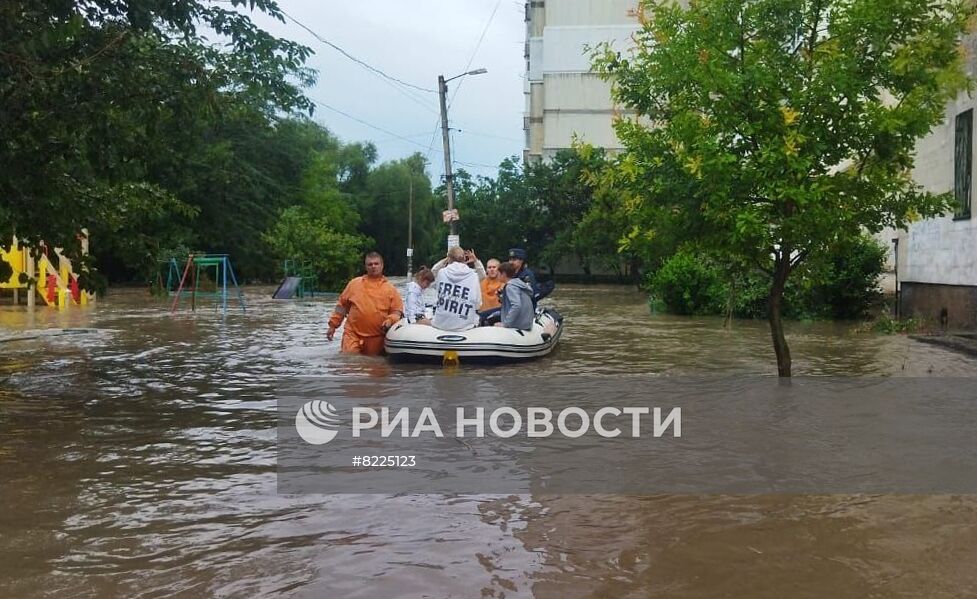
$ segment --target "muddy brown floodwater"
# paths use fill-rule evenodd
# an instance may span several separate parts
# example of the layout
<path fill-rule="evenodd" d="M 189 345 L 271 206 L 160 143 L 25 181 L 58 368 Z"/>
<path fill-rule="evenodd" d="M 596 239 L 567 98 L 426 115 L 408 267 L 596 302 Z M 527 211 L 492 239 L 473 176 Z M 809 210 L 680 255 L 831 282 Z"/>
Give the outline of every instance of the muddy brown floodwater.
<path fill-rule="evenodd" d="M 323 336 L 330 300 L 274 302 L 264 290 L 248 289 L 248 314 L 230 313 L 224 322 L 209 310 L 170 316 L 166 305 L 136 291 L 116 292 L 93 307 L 56 311 L 0 307 L 0 597 L 204 597 L 296 596 L 301 597 L 963 597 L 977 594 L 977 498 L 969 496 L 606 496 L 278 495 L 276 489 L 274 384 L 286 376 L 326 371 L 347 376 L 413 376 L 438 370 L 342 356 Z M 562 286 L 551 300 L 567 317 L 568 326 L 557 353 L 528 367 L 535 374 L 706 373 L 769 374 L 773 369 L 768 333 L 764 322 L 736 322 L 726 331 L 720 319 L 652 315 L 642 295 L 624 287 Z M 977 361 L 905 338 L 859 332 L 850 324 L 793 324 L 788 327 L 796 374 L 890 376 L 975 376 Z"/>

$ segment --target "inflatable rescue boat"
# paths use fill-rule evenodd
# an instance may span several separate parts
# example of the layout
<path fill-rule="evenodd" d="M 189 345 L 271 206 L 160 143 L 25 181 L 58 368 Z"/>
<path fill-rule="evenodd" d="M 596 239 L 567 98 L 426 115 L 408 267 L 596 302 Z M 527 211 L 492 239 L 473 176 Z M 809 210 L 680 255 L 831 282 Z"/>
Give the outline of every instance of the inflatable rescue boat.
<path fill-rule="evenodd" d="M 536 313 L 531 330 L 522 330 L 491 326 L 479 327 L 457 332 L 441 330 L 428 325 L 412 324 L 402 321 L 391 328 L 386 335 L 385 348 L 388 355 L 394 360 L 441 361 L 446 358 L 463 361 L 490 362 L 517 361 L 538 358 L 549 354 L 557 344 L 563 330 L 563 318 L 556 310 L 549 308 L 539 308 Z"/>

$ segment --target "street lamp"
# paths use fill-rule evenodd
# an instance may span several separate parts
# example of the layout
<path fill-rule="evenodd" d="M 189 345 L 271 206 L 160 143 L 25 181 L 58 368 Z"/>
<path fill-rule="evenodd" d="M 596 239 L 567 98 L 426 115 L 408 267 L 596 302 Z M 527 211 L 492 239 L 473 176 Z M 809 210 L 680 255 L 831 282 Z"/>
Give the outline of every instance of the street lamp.
<path fill-rule="evenodd" d="M 445 178 L 449 212 L 454 209 L 454 194 L 452 169 L 446 99 L 447 93 L 447 82 L 468 75 L 478 75 L 487 73 L 487 69 L 480 68 L 446 79 L 440 74 L 438 78 L 438 88 L 439 92 L 445 166 Z M 453 237 L 457 235 L 457 228 L 456 221 L 452 219 L 449 223 L 449 234 Z"/>

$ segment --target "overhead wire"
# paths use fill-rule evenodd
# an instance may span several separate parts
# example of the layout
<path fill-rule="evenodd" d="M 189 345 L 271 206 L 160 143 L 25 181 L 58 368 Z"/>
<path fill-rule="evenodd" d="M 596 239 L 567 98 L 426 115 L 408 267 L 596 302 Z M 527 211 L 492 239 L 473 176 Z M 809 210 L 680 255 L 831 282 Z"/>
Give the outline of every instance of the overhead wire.
<path fill-rule="evenodd" d="M 496 4 L 485 25 L 468 60 L 463 72 L 467 73 L 471 66 L 490 27 L 501 4 L 502 0 L 497 0 Z M 447 103 L 449 110 L 467 77 L 462 76 L 455 88 L 450 100 Z M 432 147 L 434 142 L 432 137 Z M 434 135 L 436 136 L 436 130 Z"/>
<path fill-rule="evenodd" d="M 282 10 L 283 15 L 311 35 L 320 42 L 334 49 L 350 60 L 365 68 L 382 81 L 403 95 L 429 112 L 438 114 L 434 108 L 409 90 L 402 87 L 403 86 L 431 93 L 437 93 L 437 91 L 412 84 L 392 76 L 377 68 L 353 56 L 339 46 L 328 40 L 300 21 Z"/>
<path fill-rule="evenodd" d="M 401 86 L 428 93 L 439 93 L 436 90 L 419 86 L 397 78 L 370 64 L 354 56 L 338 45 L 324 37 L 285 11 L 281 11 L 283 16 L 304 30 L 321 43 L 333 49 L 351 61 L 366 69 L 402 94 L 428 111 L 436 114 L 440 114 L 409 90 Z M 389 135 L 393 138 L 425 149 L 425 158 L 430 164 L 440 124 L 440 115 L 432 132 L 430 143 L 426 146 L 411 139 L 422 134 L 409 136 L 401 135 L 367 121 L 313 98 L 313 103 L 366 126 Z M 464 70 L 469 70 L 494 20 L 502 1 L 498 0 L 484 26 Z M 468 131 L 469 134 L 512 141 L 520 141 L 515 139 L 472 131 Z M 463 76 L 455 88 L 448 104 L 449 107 L 456 97 L 465 79 Z M 487 165 L 457 161 L 460 164 L 490 168 L 497 168 Z"/>
<path fill-rule="evenodd" d="M 409 134 L 401 135 L 394 138 L 383 138 L 375 140 L 374 139 L 374 143 L 379 143 L 389 141 L 393 139 L 412 138 L 411 139 L 423 138 L 427 137 L 428 133 L 426 132 L 420 132 Z"/>
<path fill-rule="evenodd" d="M 437 90 L 430 89 L 415 85 L 392 76 L 377 68 L 355 57 L 339 46 L 332 42 L 324 38 L 303 23 L 299 21 L 283 10 L 279 9 L 284 16 L 306 31 L 322 43 L 334 49 L 350 60 L 356 63 L 380 76 L 397 83 L 417 90 L 432 93 L 437 93 Z"/>
<path fill-rule="evenodd" d="M 452 165 L 460 165 L 479 168 L 487 168 L 498 169 L 498 166 L 494 166 L 475 162 L 464 161 L 453 158 L 452 161 Z M 461 131 L 452 129 L 450 131 L 452 147 L 456 147 L 456 134 Z"/>
<path fill-rule="evenodd" d="M 310 99 L 317 105 L 339 114 L 366 126 L 382 132 L 394 138 L 425 149 L 424 145 L 406 137 L 352 115 L 346 112 L 313 98 Z"/>
<path fill-rule="evenodd" d="M 482 132 L 459 128 L 457 130 L 459 133 L 481 137 L 490 138 L 508 141 L 519 142 L 521 143 L 524 140 L 509 137 L 490 134 Z"/>
<path fill-rule="evenodd" d="M 498 0 L 488 20 L 482 30 L 481 34 L 471 55 L 463 71 L 466 73 L 470 70 L 471 65 L 474 60 L 487 33 L 501 4 L 502 0 Z M 448 104 L 449 108 L 453 102 L 466 78 L 467 77 L 462 77 L 457 85 Z"/>
<path fill-rule="evenodd" d="M 435 126 L 431 136 L 431 140 L 426 151 L 425 156 L 425 160 L 429 163 L 431 163 L 432 154 L 434 153 L 434 147 L 437 136 L 438 131 L 441 125 L 440 122 L 440 117 Z M 442 151 L 443 154 L 443 148 Z"/>
<path fill-rule="evenodd" d="M 499 170 L 499 165 L 493 165 L 455 160 L 454 163 L 465 166 L 486 168 Z"/>

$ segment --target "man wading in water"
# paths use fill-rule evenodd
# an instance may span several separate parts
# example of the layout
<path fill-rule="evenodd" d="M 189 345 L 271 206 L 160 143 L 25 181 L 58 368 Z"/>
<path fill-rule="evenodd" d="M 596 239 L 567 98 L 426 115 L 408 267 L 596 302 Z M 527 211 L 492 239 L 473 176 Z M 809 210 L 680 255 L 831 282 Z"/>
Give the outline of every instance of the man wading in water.
<path fill-rule="evenodd" d="M 388 328 L 400 320 L 404 308 L 401 296 L 383 275 L 383 259 L 379 253 L 371 252 L 366 255 L 364 262 L 366 274 L 351 280 L 341 294 L 329 322 L 326 336 L 331 342 L 336 331 L 345 318 L 346 324 L 342 338 L 342 352 L 381 355 L 384 350 L 384 337 Z"/>
<path fill-rule="evenodd" d="M 448 252 L 448 265 L 438 271 L 435 281 L 438 297 L 433 323 L 435 328 L 451 331 L 461 331 L 476 327 L 479 321 L 477 310 L 481 303 L 481 295 L 479 278 L 476 272 L 466 264 L 465 251 L 460 247 L 451 247 Z"/>

